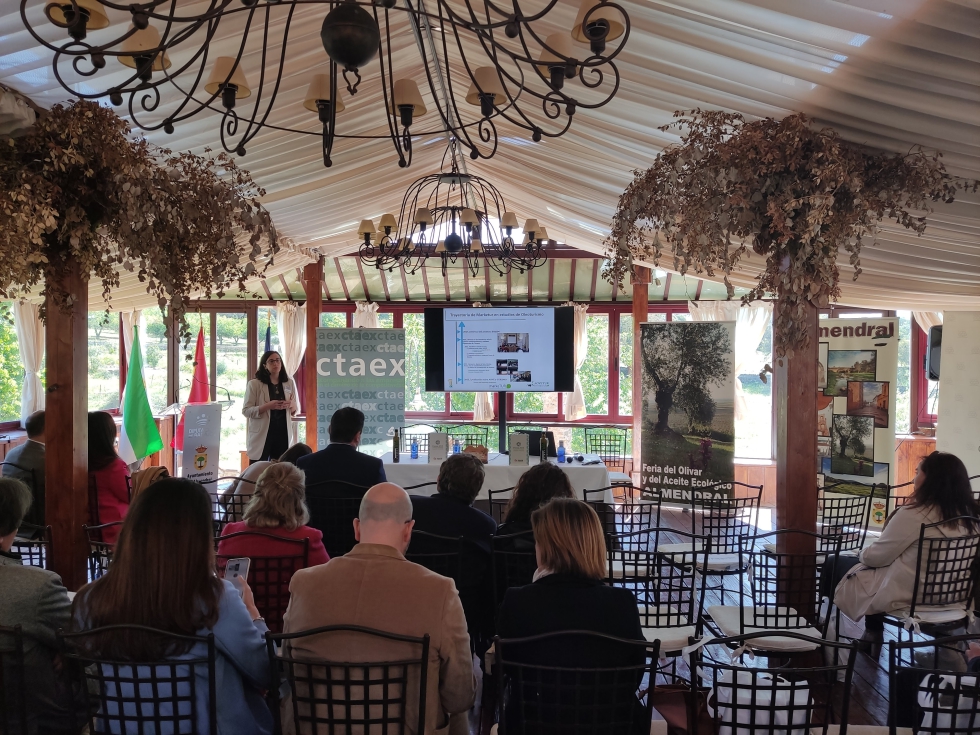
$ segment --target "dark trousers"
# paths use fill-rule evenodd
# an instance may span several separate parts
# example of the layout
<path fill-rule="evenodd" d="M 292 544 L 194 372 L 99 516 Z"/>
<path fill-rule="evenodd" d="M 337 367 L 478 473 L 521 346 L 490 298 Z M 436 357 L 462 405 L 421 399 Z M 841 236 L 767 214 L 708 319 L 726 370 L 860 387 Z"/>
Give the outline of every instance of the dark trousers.
<path fill-rule="evenodd" d="M 840 582 L 852 568 L 860 564 L 858 557 L 847 555 L 835 556 L 831 555 L 826 558 L 822 568 L 820 580 L 820 591 L 821 597 L 826 597 L 833 600 L 834 592 Z M 884 630 L 884 614 L 870 614 L 865 617 L 865 627 L 867 631 L 876 632 Z"/>

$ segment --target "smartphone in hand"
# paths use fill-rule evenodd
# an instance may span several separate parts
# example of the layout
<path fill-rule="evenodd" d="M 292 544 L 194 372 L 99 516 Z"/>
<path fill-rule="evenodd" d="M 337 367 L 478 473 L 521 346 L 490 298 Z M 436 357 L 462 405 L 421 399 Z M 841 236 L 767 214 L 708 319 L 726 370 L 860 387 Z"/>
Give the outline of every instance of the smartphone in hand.
<path fill-rule="evenodd" d="M 226 564 L 224 577 L 236 584 L 236 578 L 240 577 L 243 581 L 247 581 L 247 577 L 250 564 L 250 558 L 236 558 L 228 560 Z M 239 594 L 243 596 L 243 591 Z"/>

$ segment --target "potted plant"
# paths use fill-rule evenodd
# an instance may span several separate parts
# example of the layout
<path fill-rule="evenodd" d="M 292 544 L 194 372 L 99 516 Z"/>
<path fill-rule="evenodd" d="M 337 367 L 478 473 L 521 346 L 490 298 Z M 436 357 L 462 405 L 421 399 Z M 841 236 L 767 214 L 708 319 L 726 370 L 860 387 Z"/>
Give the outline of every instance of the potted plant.
<path fill-rule="evenodd" d="M 942 164 L 939 153 L 929 154 L 917 147 L 904 155 L 882 153 L 844 140 L 831 128 L 817 129 L 804 114 L 747 121 L 738 113 L 698 110 L 673 114 L 683 132 L 680 143 L 661 152 L 647 171 L 639 171 L 620 199 L 606 244 L 609 262 L 603 275 L 621 285 L 635 259 L 658 265 L 666 250 L 673 256 L 674 269 L 683 274 L 690 270 L 710 276 L 722 274 L 731 298 L 734 290 L 728 278 L 749 248 L 765 258 L 765 268 L 744 302 L 775 295 L 774 348 L 780 359 L 809 344 L 807 304 L 825 307 L 840 296 L 838 258 L 841 250 L 847 253 L 856 279 L 861 273 L 860 256 L 863 245 L 874 238 L 881 220 L 889 218 L 921 235 L 934 201 L 952 202 L 958 189 L 977 188 L 978 183 L 953 179 Z"/>
<path fill-rule="evenodd" d="M 265 192 L 225 154 L 202 156 L 156 148 L 141 138 L 131 139 L 129 125 L 110 110 L 91 102 L 77 101 L 65 106 L 57 105 L 41 117 L 24 137 L 0 140 L 0 297 L 13 298 L 25 296 L 40 285 L 42 294 L 64 307 L 72 297 L 63 288 L 64 274 L 75 265 L 84 276 L 101 279 L 106 306 L 110 304 L 112 290 L 119 286 L 121 269 L 136 274 L 163 309 L 171 309 L 185 342 L 191 336 L 185 318 L 192 294 L 219 295 L 235 285 L 242 289 L 246 278 L 265 269 L 280 246 L 270 215 L 257 199 Z"/>

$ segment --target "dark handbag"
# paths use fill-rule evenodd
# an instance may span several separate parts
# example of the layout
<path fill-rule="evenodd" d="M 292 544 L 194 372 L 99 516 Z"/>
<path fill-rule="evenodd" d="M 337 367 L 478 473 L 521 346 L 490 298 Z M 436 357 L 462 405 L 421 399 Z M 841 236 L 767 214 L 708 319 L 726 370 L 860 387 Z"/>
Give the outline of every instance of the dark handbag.
<path fill-rule="evenodd" d="M 652 706 L 668 724 L 668 735 L 714 735 L 714 722 L 707 708 L 708 688 L 698 688 L 692 692 L 691 686 L 686 684 L 665 684 L 655 686 L 651 694 Z M 691 722 L 692 711 L 696 721 Z"/>

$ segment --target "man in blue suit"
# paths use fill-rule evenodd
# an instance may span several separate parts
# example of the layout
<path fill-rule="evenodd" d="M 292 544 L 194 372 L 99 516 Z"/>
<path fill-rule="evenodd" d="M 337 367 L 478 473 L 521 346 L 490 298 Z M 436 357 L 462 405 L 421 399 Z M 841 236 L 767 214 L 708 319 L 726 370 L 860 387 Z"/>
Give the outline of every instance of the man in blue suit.
<path fill-rule="evenodd" d="M 350 483 L 365 489 L 349 494 L 362 496 L 368 487 L 387 481 L 382 460 L 358 451 L 365 419 L 364 415 L 360 410 L 350 407 L 345 407 L 336 411 L 331 418 L 328 427 L 330 442 L 327 447 L 297 460 L 296 466 L 305 472 L 307 488 L 328 482 Z"/>

